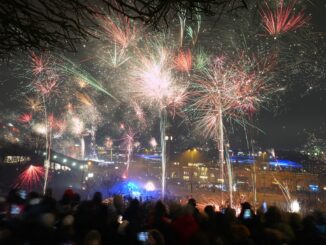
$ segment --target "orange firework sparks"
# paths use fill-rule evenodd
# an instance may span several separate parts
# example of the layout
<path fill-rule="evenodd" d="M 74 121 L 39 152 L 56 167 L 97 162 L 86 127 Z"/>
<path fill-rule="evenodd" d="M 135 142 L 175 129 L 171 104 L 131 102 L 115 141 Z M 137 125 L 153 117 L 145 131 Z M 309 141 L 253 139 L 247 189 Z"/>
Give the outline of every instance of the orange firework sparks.
<path fill-rule="evenodd" d="M 26 98 L 25 102 L 26 104 L 26 108 L 32 111 L 40 111 L 42 108 L 42 104 L 38 99 L 34 98 Z"/>
<path fill-rule="evenodd" d="M 75 80 L 79 86 L 80 88 L 84 88 L 88 85 L 87 84 L 82 78 L 78 77 L 76 77 Z"/>
<path fill-rule="evenodd" d="M 192 68 L 192 55 L 190 50 L 189 49 L 185 52 L 182 50 L 179 52 L 175 58 L 174 62 L 175 64 L 175 68 L 180 71 L 187 72 L 189 72 Z"/>
<path fill-rule="evenodd" d="M 87 94 L 83 93 L 81 93 L 77 92 L 76 95 L 77 99 L 78 97 L 79 102 L 87 106 L 91 106 L 93 105 L 93 101 L 92 100 Z"/>

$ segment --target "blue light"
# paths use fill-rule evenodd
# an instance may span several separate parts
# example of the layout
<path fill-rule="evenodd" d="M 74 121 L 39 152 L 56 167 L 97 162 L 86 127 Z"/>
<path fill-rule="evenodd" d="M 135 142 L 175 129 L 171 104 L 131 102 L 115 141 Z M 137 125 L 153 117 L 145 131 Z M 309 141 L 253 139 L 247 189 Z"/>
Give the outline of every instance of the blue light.
<path fill-rule="evenodd" d="M 302 165 L 298 163 L 288 160 L 282 159 L 275 161 L 276 160 L 272 161 L 271 162 L 270 160 L 269 165 L 277 167 L 278 166 L 284 167 L 297 168 L 302 168 Z"/>
<path fill-rule="evenodd" d="M 115 194 L 127 195 L 131 195 L 133 191 L 134 192 L 139 192 L 139 187 L 135 182 L 127 181 L 122 181 L 124 182 L 118 183 L 111 188 L 111 192 Z"/>
<path fill-rule="evenodd" d="M 288 160 L 282 159 L 278 160 L 272 159 L 269 161 L 269 165 L 272 166 L 276 167 L 295 168 L 302 168 L 302 165 L 298 163 Z M 231 156 L 230 159 L 231 163 L 240 164 L 253 164 L 255 161 L 256 160 L 254 156 Z"/>
<path fill-rule="evenodd" d="M 161 156 L 159 155 L 154 155 L 140 154 L 135 155 L 137 156 L 144 159 L 150 160 L 159 161 L 161 160 Z"/>
<path fill-rule="evenodd" d="M 251 164 L 255 162 L 255 158 L 252 156 L 234 156 L 230 157 L 230 159 L 231 163 L 246 164 Z"/>
<path fill-rule="evenodd" d="M 112 187 L 108 192 L 115 195 L 130 196 L 134 198 L 138 198 L 142 196 L 143 198 L 150 197 L 155 197 L 159 195 L 159 191 L 146 191 L 146 189 L 141 187 L 141 185 L 135 181 L 132 181 L 128 180 L 130 181 L 125 181 L 118 183 Z"/>
<path fill-rule="evenodd" d="M 312 192 L 318 192 L 319 191 L 319 187 L 320 186 L 311 184 L 310 183 L 309 188 Z"/>

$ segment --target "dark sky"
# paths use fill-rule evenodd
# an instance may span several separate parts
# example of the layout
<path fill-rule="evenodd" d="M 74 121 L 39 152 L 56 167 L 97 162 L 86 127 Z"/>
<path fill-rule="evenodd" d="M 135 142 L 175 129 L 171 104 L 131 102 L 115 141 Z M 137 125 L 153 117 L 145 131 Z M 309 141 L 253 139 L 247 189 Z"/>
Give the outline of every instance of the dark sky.
<path fill-rule="evenodd" d="M 304 144 L 307 135 L 304 131 L 313 132 L 326 140 L 326 80 L 324 79 L 318 81 L 318 86 L 309 93 L 305 93 L 305 88 L 300 88 L 296 87 L 282 98 L 283 102 L 280 103 L 280 109 L 277 113 L 265 111 L 260 114 L 259 119 L 259 124 L 266 134 L 260 134 L 258 138 L 261 145 L 268 147 L 271 146 L 279 148 L 288 148 L 299 147 Z M 316 31 L 326 33 L 326 0 L 319 0 L 315 1 L 315 5 L 310 7 L 309 11 L 313 16 L 312 21 Z"/>

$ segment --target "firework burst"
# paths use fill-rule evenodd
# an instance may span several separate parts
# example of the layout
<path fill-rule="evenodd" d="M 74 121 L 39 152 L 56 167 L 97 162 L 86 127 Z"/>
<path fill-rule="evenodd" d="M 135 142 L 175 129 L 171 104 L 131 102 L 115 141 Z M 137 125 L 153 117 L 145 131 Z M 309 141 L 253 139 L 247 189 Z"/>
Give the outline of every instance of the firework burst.
<path fill-rule="evenodd" d="M 269 57 L 259 60 L 254 57 L 249 57 L 242 54 L 236 60 L 236 62 L 231 62 L 224 56 L 220 56 L 215 58 L 210 68 L 204 72 L 204 78 L 200 77 L 194 84 L 193 97 L 198 97 L 192 106 L 195 112 L 200 114 L 197 123 L 198 130 L 203 133 L 206 137 L 215 138 L 218 131 L 216 127 L 218 127 L 216 117 L 220 112 L 228 119 L 235 120 L 239 122 L 243 117 L 252 115 L 257 110 L 261 104 L 268 99 L 268 95 L 280 90 L 281 88 L 274 84 L 267 82 L 271 79 L 274 57 Z"/>
<path fill-rule="evenodd" d="M 173 75 L 173 64 L 169 61 L 173 57 L 171 53 L 168 49 L 159 46 L 156 51 L 148 56 L 142 54 L 139 58 L 140 62 L 134 69 L 131 76 L 132 83 L 130 85 L 130 92 L 134 97 L 136 101 L 140 101 L 141 104 L 147 104 L 150 106 L 158 107 L 160 109 L 168 107 L 173 102 L 177 102 L 181 105 L 182 92 L 185 92 L 185 88 L 178 83 Z"/>
<path fill-rule="evenodd" d="M 173 72 L 174 64 L 169 61 L 173 58 L 173 56 L 171 51 L 161 46 L 157 46 L 155 51 L 151 52 L 147 55 L 140 55 L 139 60 L 140 62 L 134 68 L 131 74 L 131 82 L 129 86 L 129 92 L 132 96 L 133 99 L 143 105 L 146 105 L 157 110 L 160 120 L 162 168 L 162 198 L 163 200 L 165 195 L 166 167 L 166 150 L 165 133 L 167 121 L 167 110 L 173 108 L 174 113 L 177 107 L 178 109 L 185 102 L 186 94 L 186 87 L 177 82 Z"/>
<path fill-rule="evenodd" d="M 34 112 L 40 111 L 42 108 L 42 102 L 40 101 L 36 98 L 30 97 L 32 98 L 26 98 L 25 102 L 26 106 L 27 109 L 30 110 Z"/>
<path fill-rule="evenodd" d="M 19 116 L 19 121 L 23 123 L 30 123 L 32 120 L 33 119 L 32 114 L 29 113 L 25 113 Z"/>
<path fill-rule="evenodd" d="M 181 50 L 177 55 L 175 58 L 175 68 L 180 71 L 186 72 L 190 73 L 189 72 L 192 68 L 192 55 L 190 50 L 189 49 L 186 51 Z"/>
<path fill-rule="evenodd" d="M 225 56 L 219 56 L 212 60 L 210 68 L 204 72 L 204 77 L 195 82 L 193 90 L 193 95 L 194 101 L 191 107 L 191 111 L 196 114 L 195 117 L 197 130 L 206 137 L 211 138 L 217 141 L 219 153 L 219 159 L 221 166 L 221 178 L 223 179 L 224 173 L 225 155 L 224 130 L 224 119 L 239 121 L 243 125 L 246 117 L 251 115 L 259 108 L 260 104 L 267 100 L 267 96 L 275 91 L 279 87 L 270 85 L 268 76 L 271 76 L 272 61 L 271 57 L 265 58 L 269 61 L 255 59 L 242 54 L 232 62 Z M 232 206 L 232 172 L 229 159 L 225 159 L 228 171 L 230 201 Z"/>
<path fill-rule="evenodd" d="M 17 187 L 21 187 L 29 190 L 33 190 L 33 189 L 41 187 L 42 183 L 41 182 L 44 177 L 44 172 L 45 174 L 44 168 L 39 166 L 30 165 L 29 167 L 28 167 L 19 175 L 18 180 L 16 185 Z"/>
<path fill-rule="evenodd" d="M 122 49 L 126 49 L 131 43 L 137 40 L 139 32 L 139 30 L 133 22 L 127 17 L 118 16 L 114 18 L 107 16 L 99 16 L 99 18 L 98 19 L 103 29 L 109 38 L 109 40 L 111 40 L 116 43 L 119 44 Z"/>
<path fill-rule="evenodd" d="M 42 73 L 43 72 L 48 69 L 48 66 L 50 62 L 50 57 L 46 55 L 37 55 L 33 52 L 31 53 L 32 65 L 32 71 L 34 75 L 38 75 Z"/>
<path fill-rule="evenodd" d="M 303 26 L 309 21 L 310 17 L 306 16 L 302 10 L 298 13 L 294 13 L 295 7 L 297 0 L 292 0 L 287 6 L 284 2 L 284 0 L 280 0 L 274 10 L 266 1 L 265 3 L 265 7 L 260 9 L 260 13 L 265 30 L 272 36 L 276 36 L 280 34 L 295 30 Z"/>

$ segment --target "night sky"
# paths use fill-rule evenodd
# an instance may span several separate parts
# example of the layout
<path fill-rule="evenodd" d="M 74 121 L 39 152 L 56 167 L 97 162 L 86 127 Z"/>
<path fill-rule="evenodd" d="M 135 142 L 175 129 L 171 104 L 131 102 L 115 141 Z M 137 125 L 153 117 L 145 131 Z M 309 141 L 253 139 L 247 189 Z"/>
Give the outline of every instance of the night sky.
<path fill-rule="evenodd" d="M 315 80 L 311 89 L 305 85 L 291 87 L 291 90 L 284 94 L 277 103 L 278 109 L 270 108 L 263 110 L 255 117 L 255 124 L 265 133 L 253 133 L 258 146 L 269 148 L 270 147 L 290 149 L 297 148 L 303 146 L 309 133 L 314 133 L 321 138 L 326 138 L 326 82 L 325 78 Z M 7 113 L 11 110 L 16 111 L 20 111 L 15 101 L 19 96 L 17 92 L 23 83 L 21 78 L 17 74 L 17 68 L 14 58 L 14 62 L 3 61 L 0 67 L 0 95 L 1 93 L 0 107 L 1 113 Z M 315 6 L 311 6 L 308 12 L 311 12 L 313 17 L 312 20 L 316 32 L 326 32 L 326 1 L 320 0 Z M 243 139 L 234 144 L 240 148 L 243 144 Z M 81 54 L 73 54 L 72 57 L 77 57 Z M 305 81 L 297 81 L 300 83 L 305 84 Z M 177 129 L 173 132 L 182 132 Z M 297 78 L 303 80 L 306 78 Z M 236 138 L 234 135 L 230 138 Z"/>
<path fill-rule="evenodd" d="M 283 97 L 280 106 L 280 110 L 276 113 L 265 110 L 259 117 L 259 124 L 266 134 L 259 134 L 259 141 L 262 146 L 281 148 L 292 148 L 299 147 L 304 145 L 308 132 L 313 133 L 324 139 L 326 138 L 326 79 L 320 79 L 317 84 L 319 84 L 310 91 L 304 86 L 297 86 Z M 326 1 L 320 0 L 315 2 L 315 6 L 311 6 L 309 11 L 313 16 L 312 21 L 317 32 L 326 32 Z"/>

